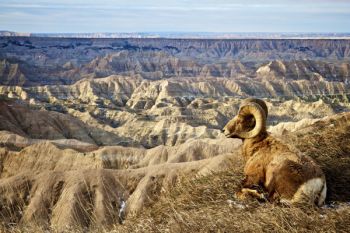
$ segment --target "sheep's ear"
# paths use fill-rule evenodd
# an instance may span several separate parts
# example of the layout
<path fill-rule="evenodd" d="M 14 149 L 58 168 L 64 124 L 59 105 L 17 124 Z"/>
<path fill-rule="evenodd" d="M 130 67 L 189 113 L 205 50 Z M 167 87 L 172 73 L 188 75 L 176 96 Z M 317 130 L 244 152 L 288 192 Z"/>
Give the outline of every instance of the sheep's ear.
<path fill-rule="evenodd" d="M 243 134 L 244 136 L 244 133 L 251 131 L 255 128 L 256 122 L 255 118 L 251 115 L 246 115 L 245 117 L 244 115 L 244 119 L 241 125 L 241 128 L 239 132 L 237 132 L 237 134 L 241 136 Z"/>
<path fill-rule="evenodd" d="M 241 124 L 242 131 L 248 131 L 252 129 L 255 125 L 256 121 L 255 123 L 255 118 L 251 115 L 243 115 L 245 116 L 241 116 L 243 120 Z"/>

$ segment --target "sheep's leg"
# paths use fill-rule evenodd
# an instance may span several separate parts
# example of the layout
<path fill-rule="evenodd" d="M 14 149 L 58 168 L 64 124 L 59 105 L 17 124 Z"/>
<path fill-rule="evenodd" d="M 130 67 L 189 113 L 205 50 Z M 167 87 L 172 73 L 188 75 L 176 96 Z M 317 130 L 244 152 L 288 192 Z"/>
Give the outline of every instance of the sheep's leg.
<path fill-rule="evenodd" d="M 264 190 L 262 185 L 259 183 L 261 183 L 261 179 L 259 175 L 257 174 L 250 174 L 245 176 L 241 183 L 242 187 L 240 191 L 236 193 L 236 198 L 242 200 L 244 200 L 250 197 L 256 198 L 261 201 L 266 201 L 266 198 L 264 194 Z"/>
<path fill-rule="evenodd" d="M 258 198 L 264 198 L 264 194 L 260 193 L 256 190 L 244 188 L 242 190 L 243 193 L 246 193 Z"/>
<path fill-rule="evenodd" d="M 243 188 L 244 189 L 240 189 L 242 190 L 236 194 L 237 198 L 243 200 L 247 198 L 248 197 L 252 197 L 256 198 L 260 200 L 264 200 L 266 199 L 264 194 L 262 193 L 260 193 L 256 190 L 255 189 Z"/>

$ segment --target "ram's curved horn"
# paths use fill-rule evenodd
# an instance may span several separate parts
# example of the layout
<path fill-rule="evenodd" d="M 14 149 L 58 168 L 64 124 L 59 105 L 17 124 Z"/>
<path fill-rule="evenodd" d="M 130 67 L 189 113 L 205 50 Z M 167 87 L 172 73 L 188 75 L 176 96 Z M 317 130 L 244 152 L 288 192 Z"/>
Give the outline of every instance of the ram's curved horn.
<path fill-rule="evenodd" d="M 252 115 L 255 119 L 255 126 L 252 130 L 244 132 L 238 132 L 237 135 L 241 138 L 247 139 L 248 138 L 252 138 L 256 136 L 261 132 L 266 130 L 266 113 L 262 107 L 259 104 L 251 102 L 251 103 L 245 105 L 241 107 L 238 114 L 242 116 L 247 116 Z"/>
<path fill-rule="evenodd" d="M 263 100 L 254 98 L 248 98 L 243 101 L 241 106 L 243 106 L 250 103 L 255 103 L 259 105 L 260 105 L 261 108 L 265 111 L 265 115 L 267 119 L 268 113 L 268 109 L 266 104 Z"/>

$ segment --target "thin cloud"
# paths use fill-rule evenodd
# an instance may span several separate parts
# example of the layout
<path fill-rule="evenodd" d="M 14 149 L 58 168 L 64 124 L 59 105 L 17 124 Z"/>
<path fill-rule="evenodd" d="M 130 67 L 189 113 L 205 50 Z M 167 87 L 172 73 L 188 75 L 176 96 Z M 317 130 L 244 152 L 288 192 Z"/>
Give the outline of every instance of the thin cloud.
<path fill-rule="evenodd" d="M 142 5 L 134 6 L 123 6 L 99 4 L 74 5 L 53 4 L 47 5 L 49 4 L 12 4 L 0 3 L 0 7 L 5 8 L 25 8 L 29 9 L 33 8 L 62 9 L 105 9 L 128 10 L 164 10 L 187 11 L 195 10 L 200 11 L 220 11 L 224 10 L 225 11 L 235 9 L 258 8 L 263 8 L 278 7 L 278 5 L 270 5 L 248 4 L 231 4 L 220 6 L 221 5 L 215 6 L 190 6 L 192 5 L 186 6 L 151 6 L 147 5 L 143 6 Z"/>
<path fill-rule="evenodd" d="M 200 1 L 188 0 L 171 1 L 167 0 L 137 0 L 133 1 L 127 0 L 101 0 L 97 2 L 90 0 L 34 0 L 29 3 L 23 0 L 9 0 L 0 4 L 0 30 L 44 32 L 55 32 L 108 31 L 112 32 L 125 31 L 206 31 L 247 32 L 251 31 L 288 32 L 327 31 L 350 32 L 350 25 L 346 22 L 350 22 L 350 2 L 339 0 L 303 0 L 268 0 L 263 2 L 259 0 L 204 0 Z"/>
<path fill-rule="evenodd" d="M 254 1 L 246 3 L 226 3 L 220 2 L 215 4 L 207 2 L 206 4 L 195 4 L 189 0 L 187 5 L 186 2 L 180 2 L 180 4 L 165 4 L 157 3 L 157 1 L 153 1 L 153 4 L 118 4 L 113 4 L 108 1 L 104 4 L 89 3 L 79 4 L 72 2 L 70 4 L 50 3 L 39 3 L 35 4 L 23 3 L 0 3 L 0 8 L 17 9 L 62 9 L 66 10 L 75 9 L 108 10 L 137 10 L 160 11 L 226 11 L 237 10 L 248 11 L 252 9 L 260 9 L 269 11 L 278 9 L 280 12 L 295 10 L 305 12 L 315 12 L 350 13 L 350 3 L 342 0 L 335 1 L 339 4 L 331 4 L 325 0 L 317 0 L 315 1 L 304 1 L 302 4 L 299 0 L 293 3 L 289 1 L 280 1 L 278 4 L 273 1 L 270 3 L 257 3 Z M 323 4 L 316 4 L 321 3 Z"/>

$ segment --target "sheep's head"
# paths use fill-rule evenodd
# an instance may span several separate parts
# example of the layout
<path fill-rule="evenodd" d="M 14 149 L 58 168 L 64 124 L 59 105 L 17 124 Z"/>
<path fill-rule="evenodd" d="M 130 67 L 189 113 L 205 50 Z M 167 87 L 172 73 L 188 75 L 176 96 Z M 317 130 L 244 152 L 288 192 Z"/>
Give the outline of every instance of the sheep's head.
<path fill-rule="evenodd" d="M 241 106 L 239 110 L 237 115 L 231 120 L 227 123 L 223 130 L 226 137 L 233 138 L 239 138 L 244 139 L 251 138 L 255 137 L 261 133 L 266 131 L 266 120 L 268 111 L 265 102 L 259 99 L 255 99 L 249 98 L 244 101 Z"/>

